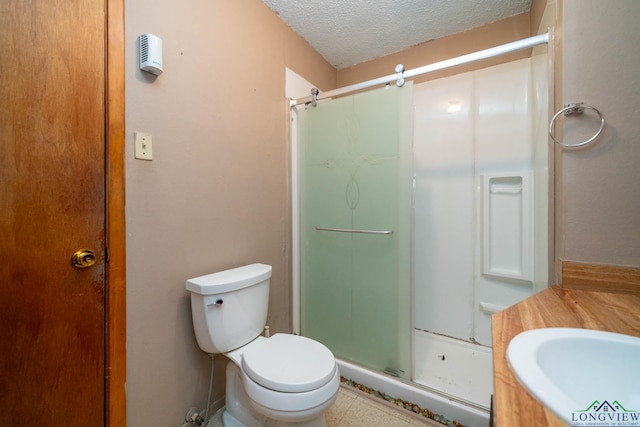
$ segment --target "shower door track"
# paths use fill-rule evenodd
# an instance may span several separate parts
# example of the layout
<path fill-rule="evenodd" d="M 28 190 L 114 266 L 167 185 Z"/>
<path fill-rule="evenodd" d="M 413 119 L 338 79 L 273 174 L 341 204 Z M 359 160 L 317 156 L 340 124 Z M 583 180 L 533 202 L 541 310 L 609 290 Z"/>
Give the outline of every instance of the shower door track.
<path fill-rule="evenodd" d="M 290 101 L 290 107 L 295 107 L 296 105 L 314 103 L 319 100 L 338 96 L 374 86 L 383 85 L 395 82 L 400 86 L 404 85 L 404 80 L 421 75 L 493 57 L 508 53 L 533 47 L 542 44 L 548 44 L 550 37 L 549 33 L 545 33 L 539 35 L 483 50 L 453 58 L 405 71 L 403 67 L 399 64 L 396 68 L 399 72 L 382 77 L 320 93 L 314 88 L 314 95 Z"/>

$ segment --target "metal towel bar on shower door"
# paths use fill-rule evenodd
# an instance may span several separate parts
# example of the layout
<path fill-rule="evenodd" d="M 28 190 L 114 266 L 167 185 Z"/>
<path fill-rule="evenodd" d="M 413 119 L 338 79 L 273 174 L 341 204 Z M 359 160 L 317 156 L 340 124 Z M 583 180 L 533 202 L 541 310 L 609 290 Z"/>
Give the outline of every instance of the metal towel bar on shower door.
<path fill-rule="evenodd" d="M 344 233 L 372 234 L 377 235 L 388 235 L 393 234 L 393 230 L 371 230 L 349 229 L 333 228 L 316 226 L 315 229 L 319 231 L 339 232 Z"/>

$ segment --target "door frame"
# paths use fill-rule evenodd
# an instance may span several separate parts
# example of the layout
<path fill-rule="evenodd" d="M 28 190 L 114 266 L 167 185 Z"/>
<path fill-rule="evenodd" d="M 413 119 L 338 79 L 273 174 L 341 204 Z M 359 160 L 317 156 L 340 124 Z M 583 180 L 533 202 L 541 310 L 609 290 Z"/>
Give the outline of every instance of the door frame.
<path fill-rule="evenodd" d="M 106 382 L 105 399 L 105 427 L 119 427 L 126 426 L 126 396 L 125 391 L 126 373 L 126 274 L 125 215 L 125 181 L 124 158 L 125 134 L 125 87 L 124 0 L 106 0 L 106 71 L 106 127 L 105 131 L 106 149 L 106 242 L 107 252 L 106 275 L 106 357 L 105 378 Z"/>

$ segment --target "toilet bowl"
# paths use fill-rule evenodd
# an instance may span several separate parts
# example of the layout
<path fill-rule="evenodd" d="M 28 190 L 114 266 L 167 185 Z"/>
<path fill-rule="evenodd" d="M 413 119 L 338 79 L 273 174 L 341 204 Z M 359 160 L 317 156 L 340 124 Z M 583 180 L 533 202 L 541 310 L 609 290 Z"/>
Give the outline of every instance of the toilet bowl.
<path fill-rule="evenodd" d="M 246 266 L 187 280 L 187 288 L 191 293 L 192 313 L 196 338 L 201 349 L 209 353 L 222 353 L 229 359 L 226 370 L 225 410 L 223 418 L 224 427 L 289 427 L 326 427 L 324 413 L 336 399 L 340 378 L 335 358 L 329 349 L 320 343 L 305 337 L 288 334 L 276 334 L 269 338 L 259 335 L 266 323 L 269 282 L 272 267 L 262 264 Z"/>
<path fill-rule="evenodd" d="M 259 337 L 247 345 L 226 354 L 230 361 L 227 366 L 227 381 L 236 381 L 236 386 L 231 391 L 246 393 L 249 405 L 254 411 L 271 419 L 279 421 L 276 425 L 316 426 L 325 427 L 323 412 L 335 401 L 340 380 L 339 373 L 333 356 L 327 348 L 319 343 L 304 337 L 286 334 L 276 334 L 270 338 Z M 242 406 L 242 397 L 226 393 L 227 411 L 235 416 L 237 407 Z M 259 423 L 252 425 L 264 425 Z"/>

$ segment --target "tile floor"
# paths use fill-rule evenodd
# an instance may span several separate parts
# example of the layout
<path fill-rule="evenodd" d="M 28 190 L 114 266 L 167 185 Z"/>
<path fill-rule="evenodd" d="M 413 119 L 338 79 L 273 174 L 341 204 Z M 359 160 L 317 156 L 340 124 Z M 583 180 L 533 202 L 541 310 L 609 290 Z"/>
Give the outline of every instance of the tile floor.
<path fill-rule="evenodd" d="M 436 426 L 443 427 L 443 425 L 434 421 L 412 413 L 406 410 L 397 408 L 392 404 L 345 385 L 341 385 L 336 402 L 332 406 L 326 413 L 326 427 L 423 427 Z M 223 427 L 221 419 L 222 410 L 213 416 L 207 424 L 208 427 Z"/>
<path fill-rule="evenodd" d="M 434 421 L 402 409 L 395 408 L 392 404 L 345 385 L 341 385 L 337 399 L 333 406 L 326 412 L 327 427 L 407 427 L 442 426 Z"/>

